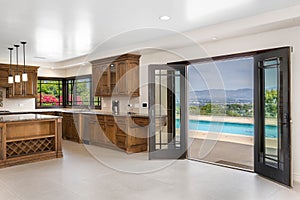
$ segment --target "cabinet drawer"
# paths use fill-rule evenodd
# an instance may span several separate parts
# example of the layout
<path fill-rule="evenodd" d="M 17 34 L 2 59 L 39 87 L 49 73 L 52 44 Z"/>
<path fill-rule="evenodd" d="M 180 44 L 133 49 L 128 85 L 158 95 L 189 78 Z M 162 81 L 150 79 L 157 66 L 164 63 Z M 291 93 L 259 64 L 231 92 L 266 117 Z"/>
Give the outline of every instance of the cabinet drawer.
<path fill-rule="evenodd" d="M 101 122 L 105 122 L 105 116 L 103 115 L 97 115 L 98 121 Z"/>
<path fill-rule="evenodd" d="M 147 118 L 141 118 L 135 117 L 131 119 L 133 120 L 133 126 L 137 126 L 142 127 L 150 125 L 149 124 L 149 119 Z"/>
<path fill-rule="evenodd" d="M 112 116 L 106 116 L 105 119 L 106 117 L 106 122 L 112 124 L 110 123 L 115 123 L 114 117 Z"/>

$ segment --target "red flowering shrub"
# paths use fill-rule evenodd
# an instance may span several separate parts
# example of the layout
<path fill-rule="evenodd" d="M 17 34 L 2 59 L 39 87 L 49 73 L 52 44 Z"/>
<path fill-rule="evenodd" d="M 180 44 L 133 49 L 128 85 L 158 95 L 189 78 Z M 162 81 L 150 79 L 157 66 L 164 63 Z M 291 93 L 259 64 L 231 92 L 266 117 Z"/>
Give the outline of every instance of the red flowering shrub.
<path fill-rule="evenodd" d="M 42 93 L 41 96 L 41 100 L 39 95 L 37 101 L 40 102 L 45 105 L 45 104 L 48 105 L 46 104 L 50 105 L 54 105 L 52 104 L 58 105 L 59 100 L 52 94 L 46 94 Z"/>

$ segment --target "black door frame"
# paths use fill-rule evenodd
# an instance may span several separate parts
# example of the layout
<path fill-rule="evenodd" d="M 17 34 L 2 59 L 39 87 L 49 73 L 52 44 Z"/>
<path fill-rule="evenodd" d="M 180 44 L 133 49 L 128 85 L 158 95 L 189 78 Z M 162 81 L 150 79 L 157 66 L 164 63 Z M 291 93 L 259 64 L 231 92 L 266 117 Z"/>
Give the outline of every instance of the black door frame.
<path fill-rule="evenodd" d="M 181 65 L 174 64 L 172 65 L 148 65 L 148 82 L 149 82 L 148 86 L 149 92 L 148 90 L 149 96 L 149 115 L 150 119 L 149 130 L 149 159 L 185 159 L 187 154 L 187 119 L 187 98 L 185 92 L 187 91 L 186 86 L 187 88 L 186 79 L 186 65 Z M 156 150 L 156 140 L 155 136 L 156 126 L 156 121 L 157 115 L 154 108 L 155 100 L 155 70 L 176 70 L 180 71 L 180 102 L 181 106 L 180 117 L 180 148 L 178 149 L 171 148 Z M 170 118 L 167 122 L 171 120 L 175 123 L 175 114 L 168 111 L 168 114 Z M 170 126 L 168 131 L 172 131 L 172 134 L 175 130 L 175 124 L 170 124 Z M 171 101 L 175 101 L 174 94 L 168 91 L 169 97 L 173 97 Z M 168 106 L 168 110 L 172 109 Z M 168 80 L 169 84 L 171 82 Z"/>
<path fill-rule="evenodd" d="M 290 114 L 290 57 L 291 49 L 290 47 L 286 47 L 262 53 L 254 56 L 254 118 L 255 135 L 254 140 L 255 146 L 254 151 L 254 171 L 259 174 L 266 177 L 288 186 L 292 186 L 291 164 L 291 151 Z M 265 124 L 264 119 L 264 69 L 266 69 L 263 64 L 263 62 L 269 59 L 274 59 L 279 58 L 279 73 L 278 80 L 280 81 L 279 85 L 278 110 L 278 142 L 279 146 L 278 157 L 278 164 L 277 168 L 266 164 L 265 161 L 266 154 L 265 149 L 265 137 L 264 128 Z"/>

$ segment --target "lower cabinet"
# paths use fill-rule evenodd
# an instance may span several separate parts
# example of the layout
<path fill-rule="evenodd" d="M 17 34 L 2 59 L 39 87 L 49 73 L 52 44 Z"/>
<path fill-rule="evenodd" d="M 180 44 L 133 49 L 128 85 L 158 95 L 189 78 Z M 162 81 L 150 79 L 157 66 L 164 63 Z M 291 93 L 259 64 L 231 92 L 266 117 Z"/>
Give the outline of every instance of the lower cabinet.
<path fill-rule="evenodd" d="M 63 139 L 70 140 L 75 142 L 82 143 L 81 139 L 80 138 L 78 133 L 80 128 L 79 122 L 80 124 L 79 118 L 79 114 L 65 113 L 63 113 L 63 131 L 62 135 Z"/>
<path fill-rule="evenodd" d="M 145 151 L 147 150 L 148 132 L 149 118 L 133 117 L 130 123 L 129 129 L 128 131 L 129 133 L 127 139 L 128 146 L 127 148 L 127 152 L 140 152 Z"/>
<path fill-rule="evenodd" d="M 145 151 L 147 150 L 147 146 L 148 128 L 149 121 L 147 117 L 135 117 L 119 116 L 115 117 L 111 115 L 78 114 L 63 113 L 63 139 L 65 139 L 81 143 L 105 147 L 122 150 L 129 153 L 133 153 Z"/>
<path fill-rule="evenodd" d="M 108 140 L 108 144 L 115 145 L 116 143 L 116 133 L 117 127 L 113 116 L 105 116 L 105 124 L 106 128 L 104 133 Z"/>

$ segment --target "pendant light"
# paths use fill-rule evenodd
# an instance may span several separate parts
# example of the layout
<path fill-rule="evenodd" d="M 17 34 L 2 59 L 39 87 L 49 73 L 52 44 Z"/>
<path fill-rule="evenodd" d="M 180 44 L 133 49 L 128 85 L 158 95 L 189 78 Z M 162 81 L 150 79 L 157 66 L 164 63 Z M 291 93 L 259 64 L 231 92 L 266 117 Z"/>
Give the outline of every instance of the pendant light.
<path fill-rule="evenodd" d="M 12 70 L 12 52 L 13 48 L 12 49 L 11 47 L 7 49 L 10 51 L 10 67 L 9 71 L 8 82 L 9 84 L 13 84 L 14 80 L 13 81 Z"/>
<path fill-rule="evenodd" d="M 23 82 L 27 82 L 28 80 L 28 76 L 26 72 L 25 57 L 25 48 L 26 42 L 21 42 L 21 43 L 23 46 L 23 53 L 24 63 L 24 67 L 22 76 L 22 80 Z"/>
<path fill-rule="evenodd" d="M 20 83 L 20 77 L 18 69 L 18 49 L 20 45 L 14 45 L 15 48 L 16 46 L 16 70 L 15 81 L 16 83 Z"/>

